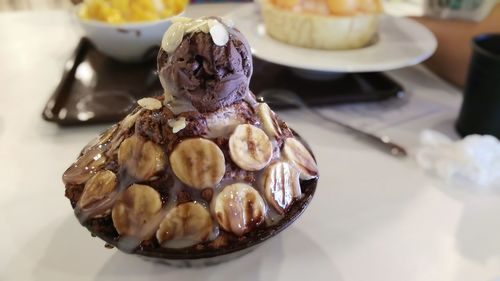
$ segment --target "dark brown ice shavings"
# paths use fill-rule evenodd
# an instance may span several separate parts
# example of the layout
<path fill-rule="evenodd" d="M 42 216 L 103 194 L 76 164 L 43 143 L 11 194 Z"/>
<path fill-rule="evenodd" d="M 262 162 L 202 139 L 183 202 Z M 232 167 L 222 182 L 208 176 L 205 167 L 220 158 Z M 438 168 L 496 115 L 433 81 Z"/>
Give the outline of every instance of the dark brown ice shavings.
<path fill-rule="evenodd" d="M 154 234 L 151 238 L 143 241 L 141 243 L 137 248 L 136 251 L 140 251 L 146 248 L 154 249 L 161 248 L 161 247 Z"/>
<path fill-rule="evenodd" d="M 177 131 L 177 136 L 181 138 L 188 137 L 195 137 L 202 136 L 206 134 L 208 130 L 206 118 L 201 114 L 197 112 L 184 112 L 180 114 L 175 118 L 185 117 L 186 121 L 186 127 L 178 132 Z"/>
<path fill-rule="evenodd" d="M 229 241 L 229 239 L 228 235 L 224 235 L 224 233 L 220 233 L 220 234 L 215 240 L 211 241 L 208 245 L 208 247 L 216 249 L 219 248 L 223 247 L 227 245 Z"/>
<path fill-rule="evenodd" d="M 229 180 L 240 181 L 245 182 L 249 184 L 253 184 L 255 182 L 256 178 L 255 172 L 247 171 L 242 169 L 235 164 L 230 157 L 228 139 L 229 138 L 219 137 L 212 140 L 219 146 L 222 151 L 224 155 L 225 161 L 225 173 L 222 180 Z"/>
<path fill-rule="evenodd" d="M 223 180 L 233 180 L 237 182 L 244 182 L 251 185 L 255 183 L 256 179 L 256 175 L 255 172 L 247 171 L 240 168 L 231 160 L 226 159 L 226 170 L 224 176 L 223 175 Z"/>
<path fill-rule="evenodd" d="M 177 203 L 179 204 L 189 202 L 191 201 L 191 194 L 189 192 L 184 190 L 185 191 L 180 191 L 177 195 Z"/>
<path fill-rule="evenodd" d="M 66 187 L 65 192 L 65 196 L 69 199 L 72 206 L 74 207 L 79 200 L 83 192 L 84 186 L 83 184 L 75 185 L 71 184 L 67 184 Z"/>
<path fill-rule="evenodd" d="M 213 194 L 214 192 L 212 188 L 206 188 L 201 191 L 201 196 L 206 202 L 210 203 L 213 197 Z"/>
<path fill-rule="evenodd" d="M 90 232 L 98 236 L 102 236 L 117 239 L 119 236 L 113 225 L 112 219 L 110 215 L 109 214 L 103 217 L 88 219 L 84 224 L 84 226 L 88 228 Z"/>
<path fill-rule="evenodd" d="M 248 103 L 244 101 L 236 105 L 240 117 L 245 121 L 243 122 L 249 124 L 253 125 L 257 125 L 258 121 L 258 117 L 253 107 L 248 104 Z"/>
<path fill-rule="evenodd" d="M 229 139 L 224 137 L 216 137 L 218 138 L 214 138 L 213 141 L 224 153 L 224 157 L 229 156 L 229 144 L 228 146 Z M 227 156 L 226 154 L 227 152 Z"/>
<path fill-rule="evenodd" d="M 117 175 L 120 168 L 120 167 L 117 162 L 118 161 L 113 160 L 111 161 L 110 161 L 104 166 L 104 170 L 106 170 L 114 172 Z"/>
<path fill-rule="evenodd" d="M 164 107 L 162 109 L 153 111 L 147 110 L 140 114 L 136 122 L 135 129 L 138 134 L 158 144 L 165 144 L 173 140 L 175 136 L 171 128 L 168 124 L 168 120 L 175 118 L 173 114 L 168 108 Z"/>
<path fill-rule="evenodd" d="M 169 174 L 165 172 L 165 174 L 161 176 L 157 179 L 152 181 L 148 181 L 141 183 L 149 186 L 156 190 L 160 195 L 162 203 L 162 204 L 166 204 L 166 203 L 169 199 L 169 193 L 171 188 L 174 184 L 174 177 Z"/>
<path fill-rule="evenodd" d="M 219 137 L 212 140 L 218 145 L 224 155 L 226 162 L 226 171 L 223 176 L 221 180 L 230 180 L 246 182 L 246 183 L 251 184 L 255 182 L 255 172 L 252 172 L 244 170 L 239 167 L 234 163 L 229 154 L 229 138 Z"/>
<path fill-rule="evenodd" d="M 277 117 L 277 121 L 279 126 L 281 130 L 281 135 L 276 139 L 277 141 L 278 147 L 281 147 L 284 142 L 287 138 L 293 137 L 293 132 L 292 132 L 284 121 L 278 118 Z"/>

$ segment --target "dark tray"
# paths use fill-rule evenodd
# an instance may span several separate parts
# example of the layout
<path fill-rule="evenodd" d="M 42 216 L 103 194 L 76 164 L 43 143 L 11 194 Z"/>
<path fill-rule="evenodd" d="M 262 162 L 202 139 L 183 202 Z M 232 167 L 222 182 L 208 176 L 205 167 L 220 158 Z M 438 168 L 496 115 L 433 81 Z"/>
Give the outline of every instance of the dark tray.
<path fill-rule="evenodd" d="M 298 95 L 304 103 L 310 106 L 322 106 L 335 104 L 379 101 L 404 94 L 404 88 L 382 72 L 352 73 L 329 73 L 299 70 L 275 64 L 268 63 L 258 59 L 254 59 L 254 73 L 250 84 L 250 88 L 257 96 L 265 90 L 288 90 Z M 278 100 L 268 101 L 272 107 L 280 109 L 294 106 L 287 103 L 280 103 Z M 316 75 L 322 79 L 313 79 L 307 78 Z"/>
<path fill-rule="evenodd" d="M 97 51 L 90 41 L 84 38 L 79 43 L 73 55 L 69 60 L 60 82 L 55 91 L 48 101 L 42 114 L 44 119 L 62 125 L 77 125 L 115 122 L 120 120 L 132 110 L 138 99 L 148 96 L 161 95 L 163 91 L 156 73 L 156 59 L 157 49 L 150 52 L 149 59 L 142 63 L 122 63 L 114 60 Z"/>
<path fill-rule="evenodd" d="M 161 95 L 163 91 L 156 72 L 156 59 L 157 48 L 151 50 L 150 59 L 145 62 L 132 64 L 118 62 L 98 52 L 88 40 L 83 37 L 76 50 L 68 62 L 60 83 L 46 105 L 42 115 L 44 119 L 65 126 L 117 122 L 132 110 L 137 100 L 143 97 Z M 264 90 L 273 89 L 284 89 L 293 91 L 304 99 L 305 103 L 312 105 L 322 105 L 383 100 L 397 95 L 403 92 L 402 87 L 394 81 L 382 73 L 368 73 L 344 74 L 332 79 L 320 81 L 307 79 L 298 74 L 292 69 L 282 66 L 273 64 L 254 58 L 254 73 L 249 87 L 257 95 Z M 274 104 L 278 107 L 286 105 Z"/>

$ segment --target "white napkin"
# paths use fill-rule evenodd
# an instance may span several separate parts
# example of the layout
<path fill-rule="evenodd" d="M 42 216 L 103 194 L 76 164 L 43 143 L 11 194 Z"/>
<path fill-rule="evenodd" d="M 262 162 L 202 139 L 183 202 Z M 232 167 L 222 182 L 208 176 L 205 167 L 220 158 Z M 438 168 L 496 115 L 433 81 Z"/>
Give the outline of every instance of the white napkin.
<path fill-rule="evenodd" d="M 470 135 L 459 141 L 453 141 L 448 137 L 440 132 L 429 130 L 424 130 L 420 136 L 420 141 L 421 145 L 416 154 L 417 163 L 423 168 L 439 176 L 448 182 L 452 182 L 456 181 L 460 182 L 473 183 L 480 186 L 500 186 L 500 144 L 499 140 L 492 136 L 486 135 Z"/>

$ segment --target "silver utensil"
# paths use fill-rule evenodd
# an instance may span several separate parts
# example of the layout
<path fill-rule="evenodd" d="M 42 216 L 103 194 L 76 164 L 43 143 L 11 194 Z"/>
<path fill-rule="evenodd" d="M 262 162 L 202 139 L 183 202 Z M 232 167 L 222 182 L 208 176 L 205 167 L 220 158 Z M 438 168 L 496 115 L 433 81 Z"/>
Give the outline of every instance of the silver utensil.
<path fill-rule="evenodd" d="M 309 106 L 304 102 L 300 96 L 289 90 L 283 89 L 270 89 L 260 92 L 257 96 L 257 100 L 270 103 L 276 102 L 297 107 L 311 113 L 315 116 L 323 120 L 341 127 L 361 137 L 368 142 L 396 157 L 406 157 L 407 155 L 406 149 L 393 141 L 389 136 L 385 135 L 380 136 L 362 130 L 332 118 Z"/>

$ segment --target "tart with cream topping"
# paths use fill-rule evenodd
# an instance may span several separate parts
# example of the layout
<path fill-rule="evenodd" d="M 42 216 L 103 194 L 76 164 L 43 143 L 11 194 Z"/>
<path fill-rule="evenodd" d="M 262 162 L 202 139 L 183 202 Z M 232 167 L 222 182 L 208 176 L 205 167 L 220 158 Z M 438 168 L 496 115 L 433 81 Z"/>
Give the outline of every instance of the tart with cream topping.
<path fill-rule="evenodd" d="M 378 27 L 379 15 L 382 10 L 380 0 L 261 0 L 262 14 L 267 34 L 275 39 L 285 43 L 301 47 L 330 50 L 353 49 L 363 47 L 371 43 L 374 39 Z"/>

